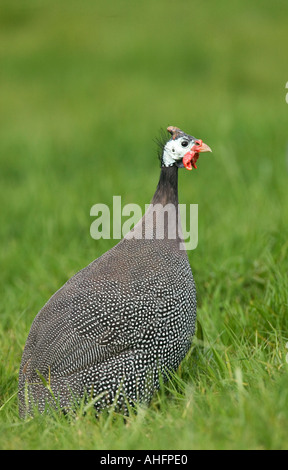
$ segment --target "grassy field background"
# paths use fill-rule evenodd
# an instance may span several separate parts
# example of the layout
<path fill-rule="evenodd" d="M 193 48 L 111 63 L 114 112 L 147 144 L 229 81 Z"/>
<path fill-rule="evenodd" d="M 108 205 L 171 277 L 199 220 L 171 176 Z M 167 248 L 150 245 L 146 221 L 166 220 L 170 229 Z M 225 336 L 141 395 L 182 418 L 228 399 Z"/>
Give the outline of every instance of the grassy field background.
<path fill-rule="evenodd" d="M 288 136 L 288 105 L 285 99 L 288 92 L 287 25 L 288 6 L 286 1 L 183 1 L 70 1 L 2 0 L 0 7 L 0 128 L 1 280 L 0 327 L 1 349 L 0 372 L 0 448 L 9 449 L 288 449 L 288 311 L 287 288 L 288 256 Z M 198 291 L 198 328 L 192 349 L 171 382 L 163 386 L 148 409 L 142 408 L 124 424 L 121 417 L 94 419 L 92 410 L 72 421 L 59 415 L 22 421 L 18 418 L 17 395 L 18 373 L 22 352 L 33 318 L 48 299 L 69 277 L 114 245 L 114 240 L 93 240 L 90 236 L 90 206 L 99 202 L 112 205 L 112 195 L 121 195 L 123 205 L 130 202 L 143 206 L 150 202 L 158 181 L 159 169 L 154 140 L 160 128 L 174 125 L 204 140 L 214 152 L 199 159 L 198 171 L 179 173 L 179 195 L 181 204 L 199 203 L 199 245 L 189 256 Z"/>

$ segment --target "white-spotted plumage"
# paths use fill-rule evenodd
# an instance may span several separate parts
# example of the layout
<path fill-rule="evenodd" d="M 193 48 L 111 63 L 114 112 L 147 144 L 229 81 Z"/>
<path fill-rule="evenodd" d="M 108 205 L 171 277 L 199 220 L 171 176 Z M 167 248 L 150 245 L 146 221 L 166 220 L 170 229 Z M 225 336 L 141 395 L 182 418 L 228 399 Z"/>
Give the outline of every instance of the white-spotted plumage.
<path fill-rule="evenodd" d="M 65 410 L 69 409 L 85 395 L 89 398 L 100 396 L 94 405 L 98 411 L 113 404 L 118 410 L 127 411 L 127 403 L 132 405 L 136 402 L 148 402 L 159 385 L 159 376 L 165 379 L 167 371 L 176 369 L 189 350 L 194 332 L 196 317 L 196 290 L 186 251 L 180 248 L 181 234 L 174 239 L 164 239 L 137 237 L 130 233 L 115 246 L 78 273 L 56 292 L 36 316 L 27 339 L 20 368 L 19 383 L 20 415 L 30 414 L 35 404 L 43 413 L 46 401 Z M 177 185 L 177 165 L 166 166 L 162 163 L 160 180 L 151 205 L 158 204 L 158 211 L 169 202 L 178 206 Z M 145 224 L 151 224 L 151 218 L 147 212 L 134 229 L 134 235 L 145 232 Z M 181 139 L 185 137 L 189 142 L 192 138 L 182 132 Z M 43 377 L 49 386 L 45 386 Z"/>

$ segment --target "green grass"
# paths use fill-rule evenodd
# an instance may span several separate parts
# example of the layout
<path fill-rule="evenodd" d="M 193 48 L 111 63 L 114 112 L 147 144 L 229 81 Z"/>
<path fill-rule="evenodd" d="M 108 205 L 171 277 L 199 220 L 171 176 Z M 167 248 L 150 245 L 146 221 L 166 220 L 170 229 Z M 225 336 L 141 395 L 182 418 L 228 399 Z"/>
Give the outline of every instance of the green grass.
<path fill-rule="evenodd" d="M 1 341 L 0 381 L 0 448 L 5 449 L 288 449 L 288 306 L 287 291 L 288 255 L 287 128 L 288 106 L 285 100 L 287 80 L 287 2 L 250 1 L 190 2 L 130 2 L 76 1 L 46 2 L 4 0 L 0 7 L 0 135 L 1 271 L 0 335 Z M 180 203 L 199 203 L 199 245 L 189 256 L 198 291 L 198 328 L 191 350 L 172 380 L 161 388 L 149 408 L 142 408 L 124 424 L 122 416 L 94 418 L 92 409 L 72 420 L 57 414 L 23 421 L 18 418 L 17 399 L 18 372 L 22 352 L 33 318 L 48 299 L 67 279 L 113 245 L 113 240 L 93 240 L 90 236 L 90 207 L 97 202 L 112 204 L 112 195 L 121 195 L 123 205 L 131 201 L 143 206 L 150 201 L 157 183 L 159 171 L 153 140 L 159 128 L 176 125 L 200 138 L 212 147 L 213 153 L 200 158 L 197 172 L 181 171 L 179 177 Z"/>

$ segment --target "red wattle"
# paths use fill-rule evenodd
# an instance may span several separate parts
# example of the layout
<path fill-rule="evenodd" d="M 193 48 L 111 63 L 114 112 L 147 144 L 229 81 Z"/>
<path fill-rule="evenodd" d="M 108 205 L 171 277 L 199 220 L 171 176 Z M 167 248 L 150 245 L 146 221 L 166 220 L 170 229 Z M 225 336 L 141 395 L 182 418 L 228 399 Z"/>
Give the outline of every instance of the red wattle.
<path fill-rule="evenodd" d="M 191 149 L 191 150 L 187 152 L 184 156 L 182 161 L 184 166 L 187 170 L 192 170 L 192 165 L 195 169 L 197 168 L 196 163 L 197 160 L 199 156 L 199 154 L 195 151 Z"/>
<path fill-rule="evenodd" d="M 192 160 L 194 152 L 188 151 L 184 156 L 182 161 L 184 166 L 187 170 L 192 170 L 191 160 Z"/>

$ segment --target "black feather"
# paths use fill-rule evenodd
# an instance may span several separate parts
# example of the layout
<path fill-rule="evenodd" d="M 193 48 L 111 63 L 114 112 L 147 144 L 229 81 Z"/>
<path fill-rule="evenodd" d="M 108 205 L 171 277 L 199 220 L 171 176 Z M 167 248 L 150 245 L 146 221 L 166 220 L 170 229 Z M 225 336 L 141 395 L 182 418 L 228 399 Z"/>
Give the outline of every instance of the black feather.
<path fill-rule="evenodd" d="M 157 146 L 157 153 L 161 166 L 163 162 L 163 160 L 162 162 L 164 148 L 168 140 L 169 141 L 171 139 L 171 135 L 168 132 L 168 131 L 161 128 L 159 132 L 159 134 L 154 140 Z"/>

